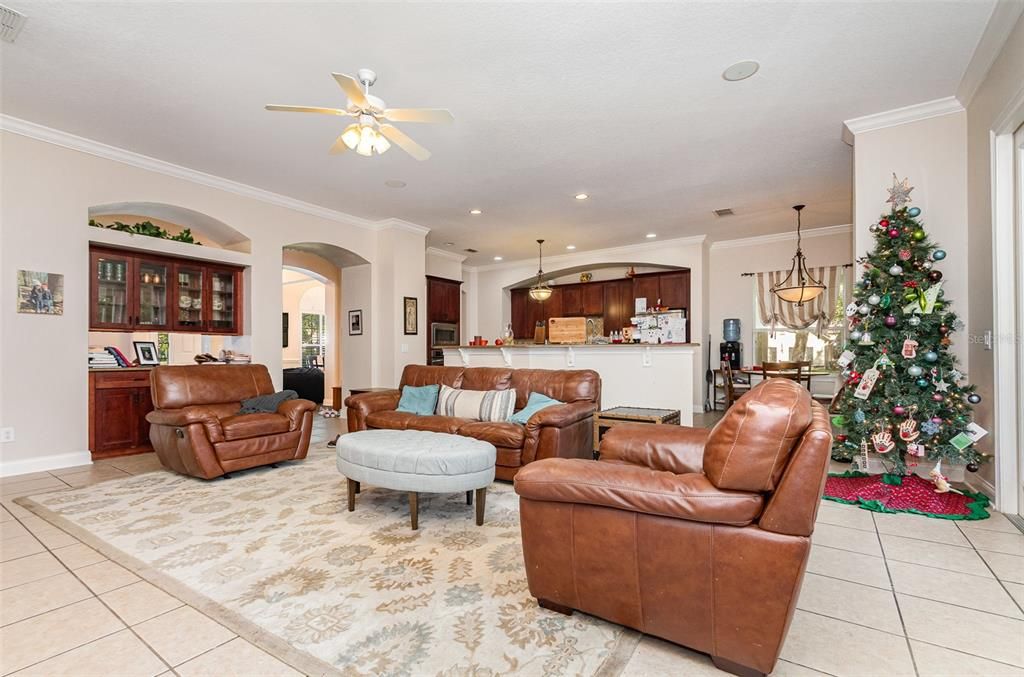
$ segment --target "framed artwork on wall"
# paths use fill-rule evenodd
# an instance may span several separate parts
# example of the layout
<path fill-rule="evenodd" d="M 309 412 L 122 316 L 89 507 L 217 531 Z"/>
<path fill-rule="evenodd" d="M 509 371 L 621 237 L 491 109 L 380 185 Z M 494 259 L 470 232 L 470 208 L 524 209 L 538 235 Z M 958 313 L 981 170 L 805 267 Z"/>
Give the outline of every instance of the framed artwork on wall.
<path fill-rule="evenodd" d="M 140 366 L 158 365 L 160 364 L 158 348 L 155 342 L 151 341 L 133 341 L 133 346 L 137 360 Z"/>
<path fill-rule="evenodd" d="M 404 335 L 414 335 L 418 334 L 418 299 L 415 297 L 404 297 Z"/>
<path fill-rule="evenodd" d="M 17 270 L 17 312 L 30 314 L 63 315 L 64 287 L 64 274 Z"/>
<path fill-rule="evenodd" d="M 349 311 L 348 316 L 349 327 L 348 332 L 351 336 L 363 334 L 363 323 L 362 310 L 360 309 Z"/>

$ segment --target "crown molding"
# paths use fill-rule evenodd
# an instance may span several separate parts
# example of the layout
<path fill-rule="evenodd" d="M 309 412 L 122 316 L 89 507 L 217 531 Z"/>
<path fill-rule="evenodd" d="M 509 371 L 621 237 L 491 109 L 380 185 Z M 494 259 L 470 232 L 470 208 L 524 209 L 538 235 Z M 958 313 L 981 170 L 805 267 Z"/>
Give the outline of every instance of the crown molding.
<path fill-rule="evenodd" d="M 707 235 L 700 235 L 634 244 L 594 250 L 576 251 L 570 254 L 562 254 L 544 257 L 545 264 L 571 263 L 578 260 L 583 256 L 611 256 L 624 255 L 656 249 L 662 249 L 673 246 L 685 246 L 702 244 L 706 239 Z M 531 258 L 478 266 L 469 266 L 465 269 L 474 272 L 482 272 L 520 267 L 526 264 L 532 265 L 535 260 Z"/>
<path fill-rule="evenodd" d="M 397 228 L 424 234 L 429 233 L 429 228 L 395 218 L 374 221 L 300 200 L 242 183 L 182 166 L 25 120 L 0 113 L 0 130 L 5 131 L 142 169 L 184 180 L 328 220 L 375 231 L 392 228 Z"/>
<path fill-rule="evenodd" d="M 853 146 L 853 138 L 858 134 L 964 111 L 964 107 L 956 97 L 951 96 L 943 98 L 882 112 L 851 119 L 843 122 L 843 141 Z"/>
<path fill-rule="evenodd" d="M 425 250 L 427 254 L 455 261 L 461 263 L 466 260 L 467 256 L 435 247 L 429 247 Z"/>
<path fill-rule="evenodd" d="M 996 60 L 1024 10 L 1024 4 L 1018 0 L 997 0 L 984 31 L 966 68 L 956 91 L 956 97 L 964 106 L 968 106 Z"/>
<path fill-rule="evenodd" d="M 711 242 L 710 249 L 714 250 L 763 245 L 784 241 L 794 240 L 798 237 L 795 231 L 757 236 Z M 810 229 L 801 231 L 801 238 L 813 238 L 853 232 L 851 223 Z"/>

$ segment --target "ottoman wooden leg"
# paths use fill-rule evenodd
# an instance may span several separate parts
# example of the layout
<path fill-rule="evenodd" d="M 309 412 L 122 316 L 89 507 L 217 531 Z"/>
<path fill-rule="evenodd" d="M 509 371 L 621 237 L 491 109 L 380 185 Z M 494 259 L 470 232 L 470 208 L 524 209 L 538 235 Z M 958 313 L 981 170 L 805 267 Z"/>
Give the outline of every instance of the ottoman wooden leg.
<path fill-rule="evenodd" d="M 348 511 L 350 512 L 354 511 L 355 505 L 355 496 L 358 491 L 358 482 L 348 478 L 347 483 L 347 489 Z"/>
<path fill-rule="evenodd" d="M 354 493 L 358 495 L 361 491 L 361 483 L 357 481 L 356 481 L 352 484 L 354 484 Z"/>
<path fill-rule="evenodd" d="M 473 491 L 471 490 L 466 492 L 466 505 L 472 505 L 472 501 Z"/>
<path fill-rule="evenodd" d="M 412 530 L 418 530 L 418 493 L 414 492 L 409 492 L 409 502 L 411 525 Z"/>
<path fill-rule="evenodd" d="M 486 495 L 486 488 L 481 488 L 476 490 L 476 524 L 479 526 L 483 526 Z"/>

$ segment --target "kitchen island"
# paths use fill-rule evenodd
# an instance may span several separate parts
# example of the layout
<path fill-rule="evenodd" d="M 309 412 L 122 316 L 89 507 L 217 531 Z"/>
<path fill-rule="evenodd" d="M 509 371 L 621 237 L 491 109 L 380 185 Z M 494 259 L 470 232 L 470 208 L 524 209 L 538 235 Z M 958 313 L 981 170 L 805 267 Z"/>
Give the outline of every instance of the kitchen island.
<path fill-rule="evenodd" d="M 699 404 L 694 402 L 695 380 L 699 374 L 700 345 L 695 343 L 665 344 L 532 344 L 525 343 L 508 346 L 452 346 L 444 349 L 444 366 L 529 368 L 552 369 L 593 369 L 602 379 L 601 407 L 629 406 L 674 409 L 680 410 L 682 425 L 692 425 L 694 410 Z"/>

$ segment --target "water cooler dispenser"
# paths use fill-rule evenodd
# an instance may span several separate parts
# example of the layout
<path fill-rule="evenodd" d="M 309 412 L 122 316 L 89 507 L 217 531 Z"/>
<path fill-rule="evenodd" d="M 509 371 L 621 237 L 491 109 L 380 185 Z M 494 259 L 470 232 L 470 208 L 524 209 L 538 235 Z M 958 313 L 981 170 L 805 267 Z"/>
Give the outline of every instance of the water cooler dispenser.
<path fill-rule="evenodd" d="M 741 331 L 740 319 L 736 318 L 723 319 L 723 335 L 724 341 L 720 343 L 720 357 L 721 361 L 728 361 L 734 370 L 740 369 L 742 365 L 742 344 L 740 343 Z"/>

